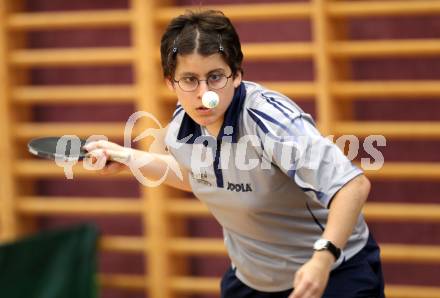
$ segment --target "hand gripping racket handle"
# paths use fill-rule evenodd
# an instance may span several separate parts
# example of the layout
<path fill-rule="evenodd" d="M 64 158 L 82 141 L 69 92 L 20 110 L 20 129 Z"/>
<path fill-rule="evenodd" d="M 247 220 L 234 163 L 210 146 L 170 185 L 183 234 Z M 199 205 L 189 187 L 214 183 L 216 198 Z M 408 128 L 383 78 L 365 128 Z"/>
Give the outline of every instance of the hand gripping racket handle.
<path fill-rule="evenodd" d="M 119 151 L 107 150 L 107 154 L 109 155 L 109 159 L 113 161 L 121 163 L 125 163 L 129 161 L 131 158 L 131 153 L 129 152 Z"/>
<path fill-rule="evenodd" d="M 131 158 L 131 154 L 130 152 L 120 151 L 111 150 L 107 149 L 105 151 L 108 156 L 108 158 L 109 160 L 121 163 L 127 163 Z M 86 156 L 86 158 L 89 158 L 93 156 L 93 153 L 89 152 Z M 101 150 L 103 149 L 99 149 L 97 150 Z"/>

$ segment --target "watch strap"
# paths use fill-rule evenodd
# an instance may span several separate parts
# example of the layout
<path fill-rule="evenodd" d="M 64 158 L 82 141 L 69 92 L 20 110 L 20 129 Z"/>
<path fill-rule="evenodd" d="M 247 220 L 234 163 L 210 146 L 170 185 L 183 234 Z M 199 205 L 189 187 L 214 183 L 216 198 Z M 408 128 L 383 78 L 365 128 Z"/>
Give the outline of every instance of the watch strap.
<path fill-rule="evenodd" d="M 341 249 L 339 248 L 330 241 L 325 239 L 324 239 L 326 242 L 325 246 L 324 246 L 320 249 L 314 249 L 318 251 L 324 250 L 328 250 L 335 258 L 335 260 L 338 260 L 341 254 Z"/>

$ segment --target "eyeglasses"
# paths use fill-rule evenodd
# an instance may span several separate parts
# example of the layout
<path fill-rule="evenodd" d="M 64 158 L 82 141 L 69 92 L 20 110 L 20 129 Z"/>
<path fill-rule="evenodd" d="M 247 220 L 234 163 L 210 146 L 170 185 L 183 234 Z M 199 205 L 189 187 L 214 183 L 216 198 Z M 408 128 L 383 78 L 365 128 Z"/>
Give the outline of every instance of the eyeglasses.
<path fill-rule="evenodd" d="M 232 74 L 228 76 L 227 76 L 223 74 L 210 74 L 206 80 L 200 80 L 195 77 L 190 76 L 188 77 L 182 77 L 181 79 L 177 80 L 174 79 L 173 81 L 178 84 L 181 89 L 186 92 L 191 92 L 197 89 L 200 84 L 200 82 L 205 81 L 209 89 L 216 90 L 221 89 L 225 87 L 228 81 L 232 76 Z"/>

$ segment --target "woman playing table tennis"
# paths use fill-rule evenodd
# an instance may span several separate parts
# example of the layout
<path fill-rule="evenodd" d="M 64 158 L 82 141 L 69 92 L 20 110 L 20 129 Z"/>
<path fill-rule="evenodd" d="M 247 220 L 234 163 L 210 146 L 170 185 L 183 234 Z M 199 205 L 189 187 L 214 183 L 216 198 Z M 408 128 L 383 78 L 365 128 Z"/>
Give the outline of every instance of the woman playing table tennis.
<path fill-rule="evenodd" d="M 178 98 L 178 104 L 164 138 L 168 151 L 164 153 L 141 152 L 106 141 L 90 143 L 85 148 L 90 151 L 99 150 L 129 151 L 133 160 L 148 157 L 153 160 L 141 169 L 146 176 L 155 179 L 162 177 L 170 164 L 178 164 L 183 174 L 183 178 L 170 171 L 164 182 L 171 186 L 190 191 L 206 204 L 223 229 L 225 244 L 232 264 L 221 280 L 221 296 L 227 298 L 287 297 L 292 298 L 329 297 L 337 298 L 364 297 L 385 297 L 379 250 L 361 214 L 361 209 L 368 196 L 370 184 L 360 169 L 354 166 L 333 143 L 319 134 L 310 115 L 305 113 L 292 101 L 283 95 L 255 83 L 243 80 L 242 62 L 243 58 L 239 38 L 229 19 L 217 11 L 187 12 L 172 20 L 162 37 L 161 44 L 162 67 L 166 83 Z M 207 91 L 214 91 L 219 98 L 211 94 L 211 104 L 204 106 L 201 99 Z M 111 163 L 104 170 L 112 173 L 120 170 L 123 165 Z"/>

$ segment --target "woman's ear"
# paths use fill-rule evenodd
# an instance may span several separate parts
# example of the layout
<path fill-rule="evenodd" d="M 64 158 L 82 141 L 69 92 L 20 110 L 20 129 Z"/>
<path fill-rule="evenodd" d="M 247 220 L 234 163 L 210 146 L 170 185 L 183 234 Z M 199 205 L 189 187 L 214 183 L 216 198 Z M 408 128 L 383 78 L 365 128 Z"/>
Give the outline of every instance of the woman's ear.
<path fill-rule="evenodd" d="M 174 92 L 175 91 L 175 87 L 173 82 L 172 82 L 170 78 L 165 78 L 165 82 L 170 91 Z"/>
<path fill-rule="evenodd" d="M 234 77 L 233 84 L 235 89 L 236 88 L 237 88 L 240 84 L 242 80 L 242 75 L 241 70 L 240 72 L 239 69 Z"/>

